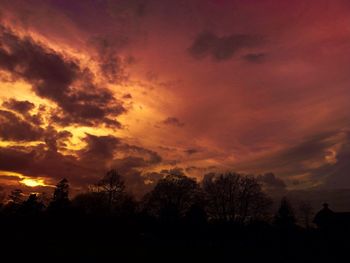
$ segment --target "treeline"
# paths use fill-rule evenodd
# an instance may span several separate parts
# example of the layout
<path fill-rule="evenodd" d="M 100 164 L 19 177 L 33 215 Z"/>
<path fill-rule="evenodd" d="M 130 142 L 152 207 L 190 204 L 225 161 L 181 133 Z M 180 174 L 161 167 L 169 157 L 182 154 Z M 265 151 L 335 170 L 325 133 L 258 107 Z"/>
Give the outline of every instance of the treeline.
<path fill-rule="evenodd" d="M 42 259 L 47 262 L 72 260 L 78 262 L 135 262 L 148 260 L 175 261 L 191 260 L 195 261 L 210 260 L 214 262 L 255 262 L 259 261 L 278 262 L 336 262 L 344 256 L 350 248 L 348 240 L 350 233 L 350 224 L 345 227 L 333 222 L 330 228 L 315 228 L 306 223 L 304 228 L 297 224 L 293 208 L 286 198 L 282 199 L 276 212 L 272 207 L 272 200 L 265 193 L 256 177 L 232 173 L 207 175 L 201 183 L 182 175 L 170 174 L 159 180 L 153 189 L 140 200 L 136 200 L 127 190 L 122 176 L 115 170 L 111 170 L 86 192 L 78 194 L 71 199 L 69 183 L 66 179 L 61 180 L 56 186 L 51 197 L 34 194 L 25 197 L 20 190 L 13 190 L 0 210 L 0 256 L 7 252 L 15 262 Z M 302 219 L 306 222 L 312 221 L 309 206 L 304 205 Z"/>
<path fill-rule="evenodd" d="M 184 175 L 170 174 L 159 180 L 153 189 L 138 201 L 127 191 L 123 177 L 115 170 L 111 170 L 95 184 L 89 187 L 89 191 L 76 195 L 73 199 L 69 199 L 69 183 L 65 178 L 56 185 L 51 199 L 37 194 L 30 194 L 27 199 L 23 200 L 24 195 L 21 190 L 16 189 L 9 194 L 7 203 L 1 206 L 1 214 L 5 216 L 33 216 L 43 214 L 58 216 L 78 215 L 91 216 L 103 216 L 128 217 L 136 214 L 150 217 L 163 222 L 174 222 L 184 220 L 202 223 L 207 222 L 228 222 L 240 224 L 246 224 L 259 221 L 272 221 L 279 222 L 286 221 L 295 222 L 293 210 L 287 200 L 282 200 L 280 212 L 273 219 L 271 209 L 272 201 L 263 190 L 256 177 L 242 175 L 237 173 L 215 174 L 207 175 L 201 183 Z"/>

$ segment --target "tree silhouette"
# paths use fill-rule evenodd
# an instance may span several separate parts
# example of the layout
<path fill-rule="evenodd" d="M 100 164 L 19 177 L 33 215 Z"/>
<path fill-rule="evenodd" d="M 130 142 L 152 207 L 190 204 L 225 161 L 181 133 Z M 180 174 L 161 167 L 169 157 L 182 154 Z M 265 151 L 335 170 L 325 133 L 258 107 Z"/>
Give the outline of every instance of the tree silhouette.
<path fill-rule="evenodd" d="M 69 192 L 69 183 L 67 179 L 62 179 L 56 186 L 54 191 L 52 200 L 49 205 L 48 208 L 49 212 L 57 214 L 63 214 L 67 213 L 70 207 Z"/>
<path fill-rule="evenodd" d="M 23 201 L 24 195 L 22 190 L 20 189 L 13 189 L 8 196 L 8 198 L 9 202 L 4 206 L 4 213 L 9 215 L 11 214 L 13 215 L 18 213 L 18 211 L 20 208 Z"/>
<path fill-rule="evenodd" d="M 39 201 L 38 196 L 35 194 L 30 194 L 27 200 L 22 203 L 20 210 L 21 214 L 26 215 L 31 215 L 31 216 L 40 214 L 44 207 L 43 203 Z"/>
<path fill-rule="evenodd" d="M 23 191 L 20 189 L 16 189 L 12 190 L 8 197 L 10 201 L 14 204 L 15 204 L 19 205 L 18 204 L 22 203 L 23 199 Z"/>
<path fill-rule="evenodd" d="M 4 189 L 1 185 L 0 187 L 0 206 L 2 206 L 5 200 L 6 196 L 6 194 Z"/>
<path fill-rule="evenodd" d="M 261 186 L 255 177 L 251 176 L 241 176 L 239 181 L 238 210 L 238 216 L 239 214 L 238 220 L 241 224 L 249 220 L 254 220 L 263 218 L 267 213 L 269 208 L 272 203 L 271 199 L 267 197 L 267 195 L 262 191 Z"/>
<path fill-rule="evenodd" d="M 234 221 L 243 223 L 249 219 L 257 219 L 266 214 L 267 210 L 271 204 L 271 200 L 264 194 L 258 181 L 253 176 L 245 176 L 235 173 L 228 173 L 226 174 L 210 174 L 206 175 L 202 183 L 204 192 L 205 192 L 207 200 L 207 209 L 210 219 L 222 221 Z"/>
<path fill-rule="evenodd" d="M 184 216 L 191 206 L 201 201 L 201 192 L 199 186 L 196 181 L 186 176 L 178 174 L 169 174 L 164 178 L 160 179 L 153 190 L 145 196 L 144 201 L 146 208 L 150 213 L 154 215 L 162 218 L 166 220 L 170 220 L 178 218 Z"/>
<path fill-rule="evenodd" d="M 290 227 L 294 225 L 296 220 L 295 219 L 294 211 L 290 203 L 286 197 L 284 197 L 281 199 L 281 203 L 279 208 L 275 217 L 275 221 L 276 225 L 283 227 Z"/>
<path fill-rule="evenodd" d="M 240 178 L 238 174 L 234 173 L 229 173 L 227 174 L 222 174 L 218 175 L 214 174 L 210 174 L 206 175 L 202 183 L 204 192 L 205 192 L 207 200 L 207 207 L 209 218 L 222 221 L 233 221 L 235 218 L 238 210 L 237 203 L 239 191 L 239 182 Z"/>
<path fill-rule="evenodd" d="M 69 200 L 69 184 L 67 179 L 62 179 L 56 186 L 55 190 L 54 191 L 53 197 L 53 201 L 64 201 Z"/>
<path fill-rule="evenodd" d="M 108 171 L 104 177 L 97 183 L 97 191 L 101 193 L 107 197 L 107 202 L 109 211 L 112 212 L 112 211 L 124 197 L 125 195 L 125 183 L 123 179 L 119 173 L 115 169 L 111 169 L 113 170 Z"/>
<path fill-rule="evenodd" d="M 103 193 L 91 191 L 86 193 L 81 193 L 75 196 L 73 200 L 72 201 L 73 206 L 80 212 L 86 215 L 104 215 L 108 213 L 109 209 L 108 204 L 105 197 Z"/>
<path fill-rule="evenodd" d="M 310 227 L 310 223 L 312 212 L 313 214 L 313 209 L 310 203 L 305 201 L 304 201 L 300 203 L 299 206 L 300 217 L 306 229 Z"/>
<path fill-rule="evenodd" d="M 186 213 L 185 218 L 187 222 L 194 226 L 202 225 L 206 223 L 207 221 L 207 215 L 202 205 L 196 203 L 192 205 Z"/>

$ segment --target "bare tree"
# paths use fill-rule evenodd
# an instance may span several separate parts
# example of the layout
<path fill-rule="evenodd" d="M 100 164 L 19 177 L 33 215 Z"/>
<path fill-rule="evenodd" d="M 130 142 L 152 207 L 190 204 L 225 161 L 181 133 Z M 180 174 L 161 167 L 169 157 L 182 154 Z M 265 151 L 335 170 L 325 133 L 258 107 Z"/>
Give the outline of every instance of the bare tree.
<path fill-rule="evenodd" d="M 256 219 L 261 216 L 264 215 L 271 203 L 270 199 L 266 196 L 256 178 L 252 176 L 246 176 L 236 173 L 228 173 L 224 174 L 210 174 L 206 175 L 202 183 L 204 192 L 205 192 L 207 200 L 207 211 L 211 219 L 223 221 L 236 221 L 242 223 L 246 222 L 249 219 Z"/>
<path fill-rule="evenodd" d="M 99 181 L 97 185 L 98 187 L 98 192 L 100 192 L 104 193 L 107 197 L 108 206 L 110 211 L 111 211 L 114 203 L 118 201 L 125 193 L 125 183 L 123 179 L 119 173 L 115 169 L 111 169 L 113 170 L 108 171 L 104 177 Z"/>
<path fill-rule="evenodd" d="M 226 174 L 222 174 L 218 175 L 214 174 L 209 174 L 205 176 L 202 183 L 203 189 L 206 195 L 207 201 L 207 208 L 209 217 L 216 220 L 225 221 L 231 221 L 235 219 L 238 210 L 237 203 L 238 196 L 239 190 L 239 182 L 240 178 L 238 174 L 234 173 L 230 173 Z"/>
<path fill-rule="evenodd" d="M 239 208 L 238 213 L 239 216 L 238 221 L 242 223 L 246 221 L 248 218 L 253 219 L 257 219 L 261 218 L 265 216 L 272 202 L 262 190 L 261 186 L 255 177 L 251 176 L 241 176 L 239 182 L 239 187 L 238 204 Z"/>

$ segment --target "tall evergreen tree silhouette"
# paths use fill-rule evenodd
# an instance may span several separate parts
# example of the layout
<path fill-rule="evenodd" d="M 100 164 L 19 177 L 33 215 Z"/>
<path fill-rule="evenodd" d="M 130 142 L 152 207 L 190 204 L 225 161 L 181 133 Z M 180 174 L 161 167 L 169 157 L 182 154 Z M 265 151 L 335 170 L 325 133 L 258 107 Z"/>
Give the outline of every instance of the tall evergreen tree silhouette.
<path fill-rule="evenodd" d="M 67 213 L 70 207 L 69 192 L 69 183 L 67 179 L 62 179 L 56 186 L 54 191 L 52 200 L 49 205 L 48 210 L 49 212 L 56 213 L 60 213 L 62 214 Z"/>
<path fill-rule="evenodd" d="M 279 208 L 275 217 L 275 221 L 276 225 L 283 227 L 290 227 L 294 225 L 296 220 L 295 219 L 294 211 L 290 203 L 286 197 L 284 197 L 281 199 L 281 203 Z"/>

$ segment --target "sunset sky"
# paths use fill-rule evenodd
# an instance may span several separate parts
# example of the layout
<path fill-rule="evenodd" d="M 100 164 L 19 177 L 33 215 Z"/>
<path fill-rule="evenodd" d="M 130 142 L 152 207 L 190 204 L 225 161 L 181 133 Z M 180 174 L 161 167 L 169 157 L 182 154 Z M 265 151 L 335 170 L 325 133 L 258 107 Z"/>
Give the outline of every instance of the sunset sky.
<path fill-rule="evenodd" d="M 288 1 L 270 0 L 102 0 L 0 0 L 0 184 L 4 187 L 44 190 L 49 189 L 65 176 L 77 192 L 95 182 L 110 168 L 116 168 L 124 175 L 131 190 L 142 194 L 165 173 L 181 173 L 200 179 L 205 173 L 232 171 L 257 174 L 272 172 L 276 176 L 260 176 L 261 180 L 271 187 L 293 189 L 331 189 L 350 188 L 350 2 L 346 0 Z"/>

